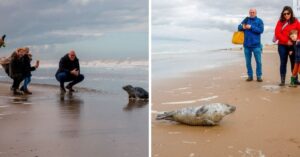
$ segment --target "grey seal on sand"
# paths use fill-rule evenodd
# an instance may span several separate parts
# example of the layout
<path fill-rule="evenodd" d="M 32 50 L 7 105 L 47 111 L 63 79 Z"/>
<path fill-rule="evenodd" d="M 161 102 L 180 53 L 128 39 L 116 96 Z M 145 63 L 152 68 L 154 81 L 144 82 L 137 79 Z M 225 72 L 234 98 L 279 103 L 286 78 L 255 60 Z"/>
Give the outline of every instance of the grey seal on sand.
<path fill-rule="evenodd" d="M 236 109 L 236 107 L 231 105 L 220 103 L 211 103 L 213 104 L 208 104 L 200 106 L 183 108 L 178 110 L 169 112 L 165 112 L 162 114 L 158 114 L 156 118 L 156 120 L 169 120 L 178 122 L 189 125 L 198 126 L 213 126 L 219 124 L 223 117 L 229 114 L 234 112 Z"/>

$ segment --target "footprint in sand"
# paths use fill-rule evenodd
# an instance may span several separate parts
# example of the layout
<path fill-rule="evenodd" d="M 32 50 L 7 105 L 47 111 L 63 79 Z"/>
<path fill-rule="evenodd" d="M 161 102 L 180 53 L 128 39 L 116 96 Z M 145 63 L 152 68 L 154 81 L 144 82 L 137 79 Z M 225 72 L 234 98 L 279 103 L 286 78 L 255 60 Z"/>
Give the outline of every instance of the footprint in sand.
<path fill-rule="evenodd" d="M 183 144 L 197 144 L 197 142 L 193 141 L 182 141 Z"/>
<path fill-rule="evenodd" d="M 246 148 L 246 150 L 244 151 L 240 151 L 238 152 L 242 154 L 242 156 L 240 157 L 266 157 L 262 152 L 261 150 L 255 150 L 250 148 Z"/>
<path fill-rule="evenodd" d="M 261 87 L 263 88 L 263 89 L 267 91 L 275 93 L 279 93 L 281 89 L 281 87 L 277 85 L 265 85 Z"/>

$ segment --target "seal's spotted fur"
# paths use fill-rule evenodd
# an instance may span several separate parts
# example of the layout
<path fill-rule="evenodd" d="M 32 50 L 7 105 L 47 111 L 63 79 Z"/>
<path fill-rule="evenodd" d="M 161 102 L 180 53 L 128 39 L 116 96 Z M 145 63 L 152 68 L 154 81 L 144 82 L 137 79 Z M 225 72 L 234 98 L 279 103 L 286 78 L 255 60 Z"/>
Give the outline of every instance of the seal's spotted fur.
<path fill-rule="evenodd" d="M 166 112 L 162 114 L 158 114 L 156 118 L 158 120 L 169 120 L 178 122 L 189 125 L 200 125 L 209 126 L 216 125 L 221 121 L 223 117 L 235 111 L 237 107 L 226 104 L 218 103 L 214 103 L 212 104 L 208 104 L 196 107 L 190 107 L 177 110 L 176 111 Z"/>

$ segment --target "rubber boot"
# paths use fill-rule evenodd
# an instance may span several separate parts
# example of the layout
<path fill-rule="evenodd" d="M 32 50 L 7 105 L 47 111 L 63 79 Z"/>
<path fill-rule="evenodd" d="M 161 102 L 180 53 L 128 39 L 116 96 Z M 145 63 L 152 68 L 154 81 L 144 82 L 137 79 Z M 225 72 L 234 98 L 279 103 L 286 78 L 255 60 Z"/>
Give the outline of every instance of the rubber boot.
<path fill-rule="evenodd" d="M 291 79 L 291 81 L 289 87 L 296 87 L 295 80 L 296 82 L 296 78 L 292 76 Z"/>
<path fill-rule="evenodd" d="M 286 76 L 285 75 L 281 75 L 281 84 L 280 82 L 279 86 L 285 86 L 285 78 Z"/>

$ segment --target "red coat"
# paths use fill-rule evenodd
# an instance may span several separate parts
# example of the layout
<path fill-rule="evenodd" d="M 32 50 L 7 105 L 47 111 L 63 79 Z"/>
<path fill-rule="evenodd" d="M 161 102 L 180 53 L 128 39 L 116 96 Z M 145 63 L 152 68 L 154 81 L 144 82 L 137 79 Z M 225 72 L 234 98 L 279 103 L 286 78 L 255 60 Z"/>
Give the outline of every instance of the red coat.
<path fill-rule="evenodd" d="M 287 43 L 289 40 L 289 34 L 291 30 L 298 30 L 298 39 L 300 36 L 299 37 L 300 33 L 300 24 L 298 20 L 297 21 L 297 18 L 293 24 L 289 24 L 282 30 L 283 25 L 287 22 L 286 21 L 282 22 L 278 21 L 275 29 L 275 35 L 278 40 L 278 44 L 288 45 L 287 44 Z"/>

